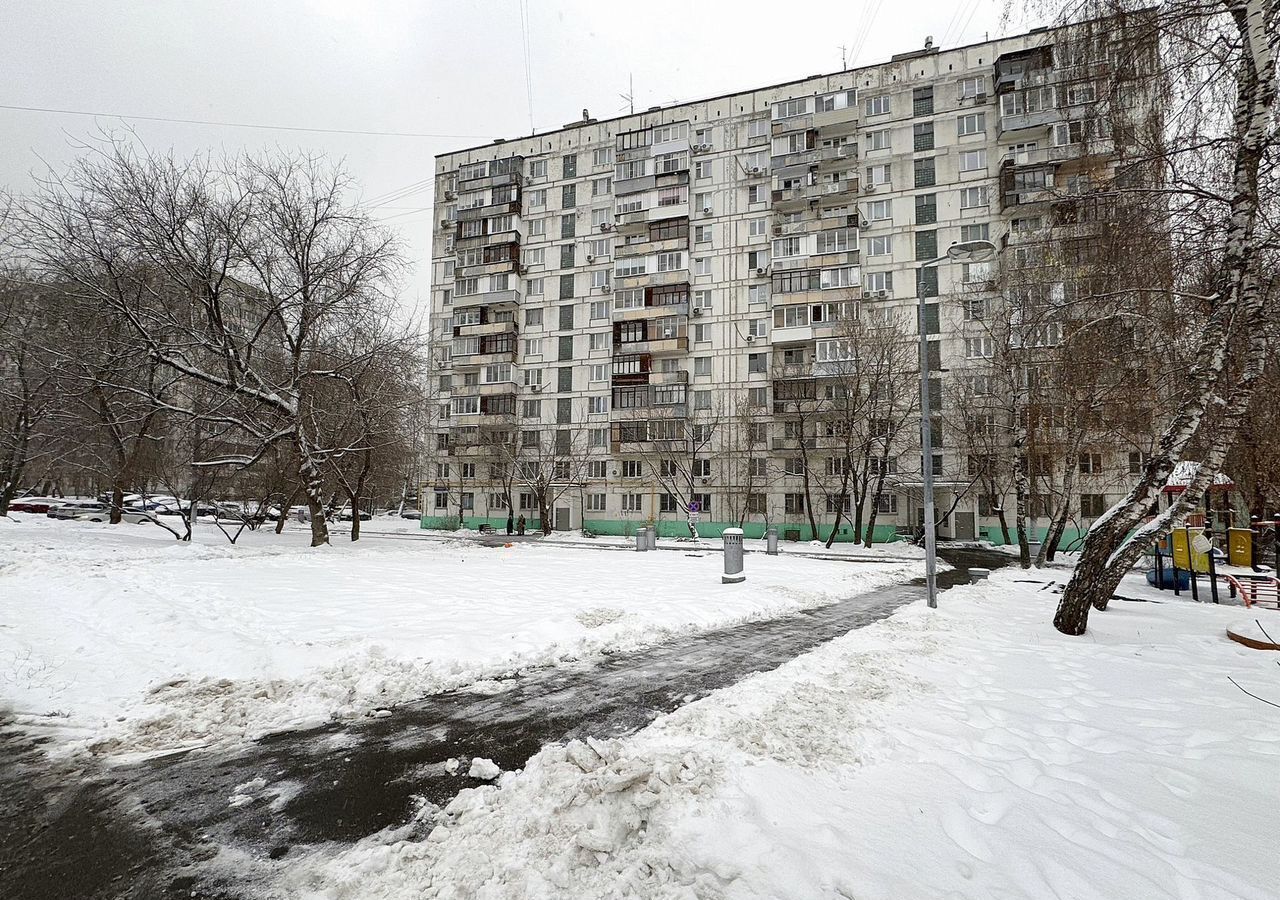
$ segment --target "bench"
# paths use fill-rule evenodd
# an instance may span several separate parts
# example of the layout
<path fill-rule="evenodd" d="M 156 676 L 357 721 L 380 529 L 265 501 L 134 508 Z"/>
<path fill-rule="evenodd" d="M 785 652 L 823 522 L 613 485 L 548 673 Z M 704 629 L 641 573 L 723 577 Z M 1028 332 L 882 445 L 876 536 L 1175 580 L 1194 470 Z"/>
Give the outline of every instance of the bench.
<path fill-rule="evenodd" d="M 495 528 L 490 524 L 487 523 L 479 525 L 478 530 L 480 534 L 490 535 L 495 533 Z"/>

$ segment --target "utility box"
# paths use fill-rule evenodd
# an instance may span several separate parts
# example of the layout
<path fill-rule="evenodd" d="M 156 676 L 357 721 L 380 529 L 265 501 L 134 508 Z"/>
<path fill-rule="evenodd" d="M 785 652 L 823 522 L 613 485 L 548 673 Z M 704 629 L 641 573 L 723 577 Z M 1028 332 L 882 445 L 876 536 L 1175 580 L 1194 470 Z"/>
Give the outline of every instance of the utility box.
<path fill-rule="evenodd" d="M 724 571 L 722 582 L 728 584 L 745 582 L 745 575 L 743 571 L 743 531 L 738 528 L 728 528 L 722 533 L 723 543 Z"/>
<path fill-rule="evenodd" d="M 767 551 L 767 555 L 778 555 L 778 530 L 776 526 L 771 526 L 766 530 Z"/>

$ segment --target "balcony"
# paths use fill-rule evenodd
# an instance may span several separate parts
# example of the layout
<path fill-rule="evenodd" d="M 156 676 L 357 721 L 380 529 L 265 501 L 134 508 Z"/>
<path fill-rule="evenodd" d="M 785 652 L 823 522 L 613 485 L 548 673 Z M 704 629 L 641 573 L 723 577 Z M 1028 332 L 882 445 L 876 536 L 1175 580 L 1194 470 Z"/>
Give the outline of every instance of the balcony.
<path fill-rule="evenodd" d="M 522 274 L 520 250 L 519 242 L 512 241 L 503 244 L 491 245 L 482 249 L 479 262 L 467 265 L 457 265 L 454 274 L 455 279 L 505 273 Z"/>
<path fill-rule="evenodd" d="M 491 182 L 497 184 L 520 180 L 524 165 L 524 157 L 517 155 L 501 159 L 491 160 L 479 165 L 461 167 L 459 171 L 459 192 L 490 186 Z"/>
<path fill-rule="evenodd" d="M 784 119 L 776 120 L 771 123 L 771 133 L 773 137 L 783 136 L 791 133 L 813 129 L 815 125 L 815 119 L 813 114 L 796 116 Z"/>
<path fill-rule="evenodd" d="M 516 386 L 513 373 L 512 379 L 505 381 L 482 383 L 476 387 L 476 391 L 482 398 L 491 397 L 506 397 L 515 398 Z"/>
<path fill-rule="evenodd" d="M 687 334 L 681 333 L 672 337 L 657 336 L 636 341 L 621 341 L 615 337 L 613 348 L 615 356 L 621 355 L 648 354 L 653 356 L 687 352 L 688 342 Z"/>
<path fill-rule="evenodd" d="M 519 215 L 521 211 L 521 200 L 517 199 L 489 205 L 473 207 L 457 210 L 457 219 L 458 223 L 509 214 Z"/>
<path fill-rule="evenodd" d="M 454 369 L 472 368 L 501 363 L 513 363 L 515 359 L 515 347 L 513 341 L 509 349 L 483 350 L 479 353 L 466 355 L 456 355 L 452 357 Z"/>
<path fill-rule="evenodd" d="M 473 249 L 511 243 L 518 243 L 523 239 L 520 230 L 510 229 L 503 231 L 467 237 L 461 237 L 461 228 L 455 230 L 455 250 Z"/>
<path fill-rule="evenodd" d="M 615 258 L 623 258 L 648 255 L 664 252 L 683 250 L 689 250 L 689 239 L 687 235 L 681 237 L 677 237 L 660 240 L 651 240 L 634 243 L 624 243 L 616 245 L 613 249 Z"/>
<path fill-rule="evenodd" d="M 811 342 L 815 337 L 812 325 L 803 325 L 801 326 L 794 326 L 774 327 L 770 338 L 773 344 L 777 345 L 784 344 L 793 344 Z"/>
<path fill-rule="evenodd" d="M 615 290 L 621 290 L 644 287 L 660 287 L 681 284 L 689 284 L 689 274 L 687 268 L 669 271 L 648 273 L 626 276 L 615 276 Z"/>
<path fill-rule="evenodd" d="M 453 307 L 458 308 L 467 308 L 475 306 L 486 306 L 491 307 L 519 305 L 521 301 L 521 291 L 517 288 L 511 289 L 453 297 Z"/>
<path fill-rule="evenodd" d="M 621 232 L 633 233 L 639 230 L 638 226 L 645 226 L 652 222 L 665 221 L 674 218 L 688 218 L 690 214 L 690 205 L 687 199 L 678 202 L 658 205 L 634 211 L 622 213 L 615 213 L 615 226 Z"/>
<path fill-rule="evenodd" d="M 1007 114 L 1001 113 L 998 122 L 998 129 L 1000 135 L 1018 131 L 1035 130 L 1042 130 L 1063 121 L 1063 111 L 1053 107 L 1040 108 L 1042 109 L 1024 111 L 1019 113 Z"/>
<path fill-rule="evenodd" d="M 857 144 L 848 143 L 835 147 L 824 147 L 817 150 L 819 163 L 827 163 L 835 161 L 856 162 L 858 157 L 858 149 Z"/>
<path fill-rule="evenodd" d="M 464 337 L 509 334 L 513 335 L 517 333 L 517 325 L 513 320 L 503 322 L 483 322 L 475 324 L 454 325 L 452 334 L 456 337 Z"/>

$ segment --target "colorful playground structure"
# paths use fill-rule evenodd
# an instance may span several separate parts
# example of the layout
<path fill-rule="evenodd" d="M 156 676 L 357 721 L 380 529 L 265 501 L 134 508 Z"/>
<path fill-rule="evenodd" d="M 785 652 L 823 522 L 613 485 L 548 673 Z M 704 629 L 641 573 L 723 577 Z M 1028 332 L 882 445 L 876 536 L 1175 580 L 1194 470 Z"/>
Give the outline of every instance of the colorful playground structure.
<path fill-rule="evenodd" d="M 1155 545 L 1153 567 L 1146 573 L 1149 583 L 1161 590 L 1171 590 L 1176 594 L 1189 589 L 1196 602 L 1200 600 L 1199 577 L 1207 575 L 1209 596 L 1213 603 L 1220 603 L 1220 582 L 1225 585 L 1232 599 L 1239 595 L 1246 607 L 1263 606 L 1280 610 L 1280 512 L 1269 521 L 1253 516 L 1246 527 L 1234 526 L 1235 513 L 1227 500 L 1234 484 L 1221 474 L 1206 493 L 1204 510 L 1192 514 Z M 1164 488 L 1165 495 L 1175 495 L 1185 489 L 1187 481 L 1175 471 Z M 1213 496 L 1221 498 L 1219 510 L 1212 509 Z"/>

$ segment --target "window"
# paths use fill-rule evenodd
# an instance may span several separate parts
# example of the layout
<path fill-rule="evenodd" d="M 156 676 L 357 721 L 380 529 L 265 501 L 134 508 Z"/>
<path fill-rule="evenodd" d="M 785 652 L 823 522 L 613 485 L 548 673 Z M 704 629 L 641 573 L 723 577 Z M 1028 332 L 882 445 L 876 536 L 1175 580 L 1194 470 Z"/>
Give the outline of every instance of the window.
<path fill-rule="evenodd" d="M 860 282 L 858 267 L 854 266 L 822 269 L 821 276 L 821 289 L 844 288 L 857 286 Z"/>
<path fill-rule="evenodd" d="M 784 495 L 784 512 L 789 515 L 800 515 L 804 513 L 805 506 L 803 493 L 788 493 Z"/>
<path fill-rule="evenodd" d="M 768 191 L 765 185 L 753 184 L 748 187 L 748 204 L 755 204 L 767 202 L 769 199 Z"/>
<path fill-rule="evenodd" d="M 706 324 L 698 323 L 693 326 L 694 336 L 695 343 L 710 343 L 710 327 Z"/>
<path fill-rule="evenodd" d="M 604 493 L 590 493 L 586 495 L 586 507 L 587 511 L 598 512 L 603 512 L 606 508 L 606 499 L 607 495 Z"/>
<path fill-rule="evenodd" d="M 600 167 L 611 166 L 613 162 L 613 148 L 606 147 L 593 150 L 593 167 L 599 168 Z"/>
<path fill-rule="evenodd" d="M 866 274 L 866 279 L 865 288 L 869 294 L 874 294 L 881 293 L 888 294 L 892 293 L 893 287 L 892 272 L 874 272 Z"/>
<path fill-rule="evenodd" d="M 535 369 L 523 368 L 523 384 L 527 387 L 541 387 L 543 380 L 543 374 L 541 369 Z"/>
<path fill-rule="evenodd" d="M 990 228 L 989 223 L 980 223 L 982 224 L 961 225 L 960 240 L 963 242 L 967 242 L 990 239 Z"/>
<path fill-rule="evenodd" d="M 914 184 L 916 188 L 933 186 L 936 182 L 935 158 L 914 159 L 913 164 Z"/>
<path fill-rule="evenodd" d="M 866 253 L 868 257 L 891 255 L 891 235 L 882 235 L 884 236 L 868 237 L 866 245 Z"/>
<path fill-rule="evenodd" d="M 589 334 L 589 351 L 604 351 L 609 349 L 610 343 L 610 334 L 607 332 L 598 332 Z"/>
<path fill-rule="evenodd" d="M 748 288 L 748 303 L 758 303 L 767 302 L 770 295 L 769 290 L 769 285 L 750 285 Z"/>
<path fill-rule="evenodd" d="M 530 160 L 528 164 L 528 174 L 530 179 L 538 179 L 545 178 L 547 173 L 547 162 L 544 158 L 537 160 Z"/>
<path fill-rule="evenodd" d="M 957 134 L 961 137 L 971 135 L 985 133 L 985 113 L 977 112 L 959 116 L 957 120 Z"/>
<path fill-rule="evenodd" d="M 566 215 L 561 217 L 561 223 L 560 234 L 561 238 L 570 238 L 574 237 L 576 232 L 575 219 L 575 215 Z"/>
<path fill-rule="evenodd" d="M 748 355 L 748 374 L 763 374 L 767 373 L 768 366 L 766 353 L 753 353 Z"/>
<path fill-rule="evenodd" d="M 1101 494 L 1080 494 L 1080 513 L 1083 518 L 1096 518 L 1102 516 L 1106 511 L 1107 507 L 1105 496 Z"/>
<path fill-rule="evenodd" d="M 766 219 L 762 218 L 756 218 L 748 220 L 748 235 L 752 237 L 765 235 L 768 223 Z"/>
<path fill-rule="evenodd" d="M 608 404 L 609 398 L 606 396 L 593 396 L 588 398 L 588 415 L 603 415 L 608 413 Z"/>
<path fill-rule="evenodd" d="M 572 335 L 566 335 L 558 338 L 558 361 L 568 361 L 574 359 L 574 340 Z"/>
<path fill-rule="evenodd" d="M 986 299 L 982 297 L 970 297 L 963 300 L 964 321 L 980 321 L 986 318 L 987 304 Z"/>
<path fill-rule="evenodd" d="M 866 133 L 866 151 L 885 150 L 890 149 L 891 143 L 890 130 L 886 129 L 882 129 Z"/>
<path fill-rule="evenodd" d="M 873 201 L 868 204 L 868 219 L 871 221 L 892 221 L 892 200 L 881 200 Z"/>
<path fill-rule="evenodd" d="M 677 251 L 675 252 L 667 252 L 658 254 L 657 261 L 657 272 L 666 272 L 677 271 L 685 268 L 682 252 Z"/>
<path fill-rule="evenodd" d="M 891 180 L 891 165 L 886 163 L 868 166 L 866 170 L 866 175 L 867 183 L 871 185 L 882 185 L 889 184 Z"/>
<path fill-rule="evenodd" d="M 1079 472 L 1082 474 L 1102 474 L 1102 455 L 1099 453 L 1083 453 L 1079 455 Z"/>
<path fill-rule="evenodd" d="M 865 105 L 866 112 L 866 116 L 885 115 L 890 113 L 891 109 L 890 95 L 879 95 L 879 96 L 868 98 Z"/>
<path fill-rule="evenodd" d="M 898 510 L 898 498 L 896 494 L 881 494 L 877 500 L 877 512 L 883 514 L 897 514 Z"/>
<path fill-rule="evenodd" d="M 808 97 L 787 100 L 774 104 L 773 118 L 777 119 L 788 118 L 805 114 L 810 111 L 809 102 L 809 98 Z"/>
<path fill-rule="evenodd" d="M 761 118 L 750 120 L 747 124 L 747 135 L 748 139 L 755 139 L 768 136 L 770 129 L 769 119 Z"/>
<path fill-rule="evenodd" d="M 817 239 L 817 253 L 822 254 L 851 251 L 857 249 L 857 231 L 852 228 L 842 228 L 819 232 Z"/>
<path fill-rule="evenodd" d="M 695 243 L 710 243 L 712 240 L 712 230 L 711 226 L 695 226 Z"/>
<path fill-rule="evenodd" d="M 567 154 L 562 159 L 562 178 L 571 178 L 577 175 L 577 154 Z"/>
<path fill-rule="evenodd" d="M 985 186 L 963 188 L 960 193 L 960 209 L 969 209 L 983 207 L 987 207 L 987 190 Z"/>
<path fill-rule="evenodd" d="M 764 387 L 754 387 L 748 389 L 748 405 L 752 407 L 761 408 L 767 406 L 768 398 L 768 389 Z"/>
<path fill-rule="evenodd" d="M 963 173 L 982 170 L 986 170 L 985 149 L 977 149 L 961 152 L 959 158 L 959 171 Z"/>
<path fill-rule="evenodd" d="M 694 275 L 711 275 L 711 259 L 708 257 L 694 258 Z"/>
<path fill-rule="evenodd" d="M 621 464 L 622 477 L 627 478 L 640 478 L 643 474 L 643 465 L 642 461 L 636 460 L 624 460 Z"/>
<path fill-rule="evenodd" d="M 917 231 L 914 236 L 915 240 L 915 259 L 919 261 L 926 261 L 935 259 L 938 255 L 937 231 L 930 230 L 928 231 Z"/>
<path fill-rule="evenodd" d="M 936 194 L 922 194 L 915 197 L 915 216 L 917 225 L 925 225 L 937 223 L 937 209 Z"/>
<path fill-rule="evenodd" d="M 912 112 L 913 116 L 933 115 L 934 109 L 934 91 L 932 86 L 927 87 L 917 88 L 913 90 L 913 101 Z"/>
<path fill-rule="evenodd" d="M 985 95 L 985 76 L 980 75 L 960 78 L 957 83 L 957 95 L 959 99 L 969 99 L 979 97 Z"/>
<path fill-rule="evenodd" d="M 621 510 L 625 513 L 639 513 L 643 512 L 643 494 L 623 494 L 621 497 Z"/>
<path fill-rule="evenodd" d="M 994 343 L 991 337 L 964 338 L 966 358 L 974 359 L 977 358 L 992 358 L 994 354 Z"/>
<path fill-rule="evenodd" d="M 600 300 L 594 301 L 590 304 L 590 317 L 592 320 L 609 319 L 609 300 Z"/>
<path fill-rule="evenodd" d="M 523 353 L 527 356 L 536 355 L 540 355 L 542 351 L 542 343 L 541 339 L 536 338 L 532 339 L 524 339 Z"/>
<path fill-rule="evenodd" d="M 1077 121 L 1055 124 L 1053 132 L 1053 146 L 1057 147 L 1083 141 L 1083 124 Z"/>
<path fill-rule="evenodd" d="M 546 219 L 531 219 L 528 224 L 528 234 L 532 237 L 545 236 L 546 232 Z"/>
<path fill-rule="evenodd" d="M 541 419 L 541 400 L 522 400 L 522 410 L 521 414 L 523 418 L 537 419 Z"/>
<path fill-rule="evenodd" d="M 529 207 L 542 207 L 546 205 L 547 197 L 547 191 L 544 189 L 528 191 L 526 195 Z"/>
<path fill-rule="evenodd" d="M 913 150 L 917 152 L 933 150 L 935 146 L 934 126 L 932 122 L 924 122 L 922 123 L 916 123 L 913 127 Z"/>
<path fill-rule="evenodd" d="M 693 307 L 696 309 L 710 310 L 712 307 L 712 293 L 710 289 L 700 289 L 693 292 Z"/>

